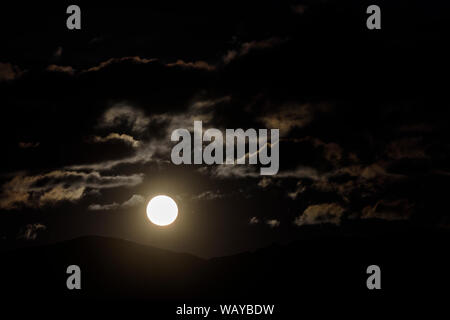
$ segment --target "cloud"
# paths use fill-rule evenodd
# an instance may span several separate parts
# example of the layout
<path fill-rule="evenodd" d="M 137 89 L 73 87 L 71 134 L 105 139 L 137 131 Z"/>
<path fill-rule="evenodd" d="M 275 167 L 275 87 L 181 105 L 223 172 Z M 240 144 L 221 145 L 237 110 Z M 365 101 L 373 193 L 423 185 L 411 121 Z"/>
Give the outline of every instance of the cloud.
<path fill-rule="evenodd" d="M 379 200 L 375 205 L 371 206 L 367 206 L 362 210 L 361 219 L 380 219 L 392 221 L 395 220 L 404 220 L 408 219 L 412 215 L 414 206 L 409 200 L 405 199 L 399 199 L 390 201 L 384 200 Z"/>
<path fill-rule="evenodd" d="M 106 111 L 102 116 L 99 122 L 98 126 L 101 128 L 112 128 L 117 127 L 121 125 L 125 125 L 134 132 L 138 133 L 142 133 L 147 130 L 150 122 L 150 118 L 146 116 L 144 112 L 128 105 L 117 104 Z"/>
<path fill-rule="evenodd" d="M 63 52 L 63 49 L 60 45 L 56 50 L 53 55 L 56 59 L 57 58 L 61 57 Z"/>
<path fill-rule="evenodd" d="M 336 192 L 345 199 L 348 196 L 356 191 L 360 197 L 366 197 L 374 194 L 379 190 L 383 189 L 387 183 L 403 178 L 403 176 L 395 174 L 388 173 L 384 167 L 384 163 L 374 163 L 369 165 L 353 165 L 336 169 L 321 176 L 321 178 L 313 183 L 312 187 L 320 191 L 327 192 Z"/>
<path fill-rule="evenodd" d="M 144 164 L 152 161 L 152 156 L 159 150 L 167 150 L 167 145 L 160 145 L 156 144 L 145 144 L 141 147 L 139 147 L 135 155 L 128 157 L 120 159 L 114 160 L 109 160 L 93 163 L 74 165 L 67 166 L 65 169 L 70 170 L 92 170 L 100 172 L 110 170 L 118 166 L 126 164 Z"/>
<path fill-rule="evenodd" d="M 10 63 L 4 63 L 0 62 L 0 82 L 3 81 L 11 81 L 16 79 L 20 77 L 23 73 L 23 71 L 17 66 L 13 65 Z"/>
<path fill-rule="evenodd" d="M 160 59 L 152 58 L 143 58 L 139 56 L 126 56 L 128 57 L 115 58 L 111 58 L 107 60 L 101 62 L 97 65 L 78 71 L 79 74 L 97 72 L 114 65 L 122 63 L 143 64 L 158 63 Z M 208 71 L 212 71 L 216 70 L 216 66 L 208 63 L 209 62 L 198 60 L 200 61 L 192 61 L 188 62 L 180 59 L 175 62 L 168 63 L 164 64 L 160 64 L 161 66 L 170 67 L 168 68 L 179 67 L 185 69 L 191 69 Z M 77 72 L 72 66 L 63 66 L 52 64 L 47 67 L 46 70 L 52 72 L 61 72 L 73 75 Z M 59 51 L 57 50 L 54 57 L 56 58 L 61 57 L 56 55 Z M 62 48 L 60 48 L 61 52 L 62 54 Z"/>
<path fill-rule="evenodd" d="M 276 228 L 280 226 L 280 221 L 276 219 L 269 219 L 263 222 L 271 228 Z M 255 216 L 254 216 L 250 218 L 249 223 L 251 225 L 255 225 L 260 223 L 261 222 L 260 219 Z"/>
<path fill-rule="evenodd" d="M 60 184 L 53 187 L 42 192 L 44 193 L 39 197 L 39 201 L 41 205 L 50 203 L 54 203 L 62 201 L 77 201 L 82 197 L 84 192 L 86 188 L 85 186 L 64 186 Z"/>
<path fill-rule="evenodd" d="M 214 106 L 220 103 L 227 102 L 231 101 L 231 96 L 225 96 L 215 99 L 211 99 L 199 100 L 193 103 L 190 109 L 193 110 L 202 110 L 213 107 Z"/>
<path fill-rule="evenodd" d="M 272 180 L 270 178 L 264 177 L 258 182 L 258 186 L 262 188 L 266 188 L 267 187 L 271 184 Z"/>
<path fill-rule="evenodd" d="M 348 197 L 356 192 L 361 198 L 376 194 L 377 191 L 383 189 L 386 184 L 404 178 L 402 175 L 387 173 L 383 162 L 366 165 L 353 165 L 342 167 L 327 172 L 319 173 L 316 169 L 308 167 L 300 167 L 295 170 L 282 172 L 278 174 L 275 178 L 288 178 L 290 177 L 302 179 L 306 178 L 312 180 L 312 184 L 306 186 L 299 181 L 295 190 L 287 195 L 294 199 L 309 188 L 315 190 L 322 192 L 332 192 L 341 196 L 343 200 L 348 201 Z"/>
<path fill-rule="evenodd" d="M 311 104 L 304 104 L 302 105 L 283 106 L 280 110 L 268 114 L 263 116 L 259 119 L 267 128 L 280 129 L 280 135 L 283 136 L 287 135 L 292 129 L 296 128 L 300 128 L 305 126 L 312 122 L 313 118 L 313 113 Z"/>
<path fill-rule="evenodd" d="M 76 70 L 73 67 L 69 66 L 63 66 L 52 64 L 47 67 L 46 70 L 50 72 L 55 72 L 66 73 L 70 75 L 71 75 L 75 74 Z"/>
<path fill-rule="evenodd" d="M 44 225 L 40 223 L 35 223 L 33 224 L 28 224 L 23 228 L 19 231 L 17 238 L 20 239 L 24 239 L 28 241 L 32 240 L 36 240 L 38 234 L 47 229 L 48 228 Z"/>
<path fill-rule="evenodd" d="M 95 211 L 107 211 L 111 210 L 116 209 L 121 206 L 117 203 L 115 202 L 111 204 L 106 204 L 102 205 L 98 204 L 92 204 L 88 206 L 88 210 Z"/>
<path fill-rule="evenodd" d="M 288 197 L 294 200 L 301 194 L 306 190 L 306 186 L 303 185 L 302 181 L 298 181 L 297 183 L 297 187 L 295 191 L 294 192 L 290 192 L 288 193 Z"/>
<path fill-rule="evenodd" d="M 218 191 L 210 191 L 208 190 L 198 195 L 193 197 L 193 199 L 200 200 L 212 200 L 219 199 L 224 197 L 225 196 Z"/>
<path fill-rule="evenodd" d="M 332 142 L 326 143 L 319 139 L 310 137 L 305 137 L 307 138 L 300 139 L 300 141 L 308 141 L 316 148 L 321 148 L 323 153 L 323 157 L 328 161 L 333 164 L 336 165 L 342 160 L 343 156 L 343 149 L 336 143 Z"/>
<path fill-rule="evenodd" d="M 255 166 L 245 165 L 236 165 L 232 166 L 224 164 L 218 165 L 209 170 L 201 170 L 201 172 L 209 172 L 214 176 L 220 178 L 243 178 L 250 177 L 255 178 L 260 177 L 260 173 Z"/>
<path fill-rule="evenodd" d="M 250 51 L 270 48 L 280 44 L 284 41 L 276 37 L 267 39 L 258 41 L 252 41 L 243 43 L 238 49 L 234 50 L 229 50 L 223 58 L 224 63 L 227 64 L 239 57 L 246 56 Z"/>
<path fill-rule="evenodd" d="M 385 151 L 387 156 L 392 159 L 397 160 L 407 158 L 409 159 L 426 158 L 425 149 L 422 138 L 401 138 L 403 139 L 398 139 L 390 142 L 387 146 Z"/>
<path fill-rule="evenodd" d="M 79 200 L 84 196 L 87 189 L 96 190 L 121 187 L 131 187 L 140 184 L 143 180 L 143 174 L 105 176 L 95 171 L 87 173 L 83 172 L 63 170 L 56 170 L 44 174 L 34 175 L 26 175 L 22 173 L 15 176 L 9 181 L 2 186 L 0 197 L 0 208 L 5 209 L 14 209 L 22 206 L 31 207 L 40 207 L 51 204 L 55 204 L 62 201 L 69 201 L 74 202 Z"/>
<path fill-rule="evenodd" d="M 129 199 L 121 204 L 116 203 L 116 202 L 109 204 L 92 204 L 88 206 L 88 210 L 95 211 L 105 211 L 114 210 L 122 208 L 131 208 L 142 204 L 145 202 L 145 198 L 141 195 L 135 194 Z"/>
<path fill-rule="evenodd" d="M 130 57 L 112 58 L 102 62 L 98 65 L 84 70 L 81 72 L 95 72 L 110 66 L 111 65 L 120 63 L 125 62 L 130 62 L 136 64 L 147 64 L 152 63 L 160 61 L 155 58 L 143 58 L 139 56 L 128 56 Z M 199 61 L 187 62 L 180 59 L 175 62 L 165 64 L 166 67 L 179 67 L 189 69 L 194 69 L 210 71 L 215 71 L 216 67 L 204 61 Z"/>
<path fill-rule="evenodd" d="M 94 136 L 92 139 L 93 142 L 98 143 L 102 143 L 112 141 L 122 141 L 131 146 L 135 148 L 136 148 L 140 146 L 140 142 L 139 141 L 134 139 L 131 135 L 115 133 L 111 133 L 106 136 L 107 137 Z"/>
<path fill-rule="evenodd" d="M 225 96 L 214 99 L 199 99 L 192 103 L 185 111 L 178 113 L 165 113 L 155 114 L 151 116 L 151 122 L 162 123 L 167 123 L 165 130 L 165 136 L 169 138 L 170 142 L 170 137 L 173 131 L 180 128 L 183 128 L 193 132 L 193 127 L 194 121 L 202 121 L 203 125 L 207 125 L 213 118 L 214 112 L 214 107 L 221 103 L 227 102 L 231 101 L 231 96 Z"/>
<path fill-rule="evenodd" d="M 291 6 L 291 10 L 296 14 L 302 15 L 306 12 L 307 8 L 307 6 L 299 4 L 300 5 L 295 5 Z"/>
<path fill-rule="evenodd" d="M 274 228 L 279 227 L 280 223 L 280 221 L 275 219 L 269 219 L 271 220 L 267 220 L 266 222 L 267 226 L 268 224 L 270 228 Z"/>
<path fill-rule="evenodd" d="M 145 202 L 145 198 L 143 196 L 136 194 L 134 195 L 132 195 L 132 197 L 123 203 L 122 202 L 122 207 L 128 208 L 132 207 L 137 206 Z"/>
<path fill-rule="evenodd" d="M 307 178 L 313 180 L 318 180 L 321 178 L 319 173 L 315 168 L 304 166 L 300 166 L 293 170 L 286 170 L 273 177 L 278 178 Z"/>
<path fill-rule="evenodd" d="M 143 134 L 145 130 L 150 129 L 152 125 L 164 126 L 160 129 L 163 133 L 161 138 L 154 138 L 150 141 L 140 141 L 135 154 L 126 158 L 115 160 L 109 160 L 96 163 L 67 166 L 67 169 L 76 170 L 91 170 L 102 171 L 109 170 L 119 165 L 125 164 L 146 163 L 159 160 L 152 157 L 156 154 L 159 155 L 169 155 L 171 149 L 173 145 L 170 139 L 172 131 L 180 128 L 184 128 L 192 132 L 194 120 L 201 120 L 206 125 L 213 117 L 213 107 L 219 103 L 226 102 L 232 98 L 228 96 L 215 99 L 198 100 L 191 104 L 187 110 L 183 112 L 171 114 L 165 113 L 154 114 L 150 116 L 146 116 L 143 111 L 124 104 L 118 104 L 105 111 L 100 118 L 98 128 L 110 128 L 122 125 L 139 134 Z M 121 135 L 121 138 L 131 142 L 131 139 Z M 119 137 L 115 134 L 109 138 L 117 138 Z M 104 141 L 106 138 L 100 138 L 99 141 Z"/>
<path fill-rule="evenodd" d="M 295 219 L 294 224 L 299 226 L 306 225 L 316 224 L 329 223 L 339 225 L 342 217 L 345 210 L 339 204 L 335 203 L 326 203 L 322 204 L 308 206 L 305 210 L 302 215 L 301 215 Z"/>
<path fill-rule="evenodd" d="M 256 217 L 255 216 L 251 218 L 249 222 L 249 224 L 253 225 L 256 224 L 257 224 L 261 221 Z"/>
<path fill-rule="evenodd" d="M 138 56 L 131 56 L 133 57 L 112 58 L 102 62 L 98 65 L 93 67 L 91 67 L 82 71 L 83 73 L 90 72 L 95 72 L 103 69 L 113 64 L 124 62 L 129 62 L 137 64 L 146 64 L 158 61 L 158 59 L 152 59 L 142 58 Z"/>
<path fill-rule="evenodd" d="M 18 145 L 19 147 L 25 149 L 32 148 L 36 148 L 41 144 L 38 142 L 19 142 Z"/>
<path fill-rule="evenodd" d="M 244 165 L 232 166 L 223 164 L 221 165 L 217 165 L 209 170 L 204 168 L 200 169 L 200 172 L 205 173 L 209 173 L 213 176 L 220 178 L 260 178 L 261 176 L 259 171 L 257 167 L 250 165 Z M 320 176 L 316 169 L 309 167 L 305 167 L 301 166 L 293 170 L 286 170 L 278 173 L 265 180 L 264 179 L 259 181 L 258 186 L 264 188 L 268 186 L 273 180 L 283 178 L 307 178 L 315 180 L 319 180 Z"/>
<path fill-rule="evenodd" d="M 197 69 L 209 71 L 213 71 L 217 68 L 213 65 L 211 65 L 204 61 L 186 62 L 182 60 L 178 60 L 174 63 L 170 63 L 166 64 L 166 66 L 171 67 L 180 67 L 190 69 Z"/>

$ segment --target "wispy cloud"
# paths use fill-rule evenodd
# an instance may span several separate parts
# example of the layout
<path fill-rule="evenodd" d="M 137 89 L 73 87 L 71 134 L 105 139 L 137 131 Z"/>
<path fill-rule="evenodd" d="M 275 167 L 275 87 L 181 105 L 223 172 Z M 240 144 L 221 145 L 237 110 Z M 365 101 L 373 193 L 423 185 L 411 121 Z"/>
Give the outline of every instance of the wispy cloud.
<path fill-rule="evenodd" d="M 271 228 L 276 228 L 280 226 L 280 221 L 276 219 L 268 219 L 270 220 L 266 220 L 266 224 Z"/>
<path fill-rule="evenodd" d="M 52 64 L 47 67 L 46 70 L 50 72 L 58 72 L 65 73 L 71 75 L 75 74 L 76 71 L 73 67 L 69 66 L 64 66 Z"/>
<path fill-rule="evenodd" d="M 118 209 L 131 208 L 142 204 L 145 202 L 145 198 L 141 195 L 135 194 L 129 199 L 121 204 L 114 202 L 115 203 L 105 204 L 92 204 L 88 206 L 88 209 L 92 211 L 106 211 Z"/>
<path fill-rule="evenodd" d="M 27 175 L 23 173 L 18 174 L 2 186 L 2 190 L 0 196 L 0 208 L 7 209 L 14 209 L 22 206 L 31 207 L 39 207 L 64 201 L 78 201 L 85 195 L 85 191 L 89 189 L 94 190 L 98 190 L 122 187 L 131 187 L 140 184 L 143 180 L 143 174 L 121 175 L 103 175 L 95 171 L 87 173 L 86 172 L 63 170 L 57 170 L 46 173 L 37 175 Z"/>
<path fill-rule="evenodd" d="M 35 223 L 33 224 L 28 224 L 20 230 L 17 236 L 18 239 L 23 239 L 28 241 L 37 239 L 39 233 L 40 233 L 48 228 L 46 226 L 40 223 Z"/>
<path fill-rule="evenodd" d="M 227 64 L 239 57 L 245 56 L 254 50 L 257 50 L 270 48 L 280 44 L 284 41 L 282 39 L 275 37 L 262 40 L 245 42 L 238 49 L 230 50 L 224 55 L 223 60 L 225 64 Z"/>
<path fill-rule="evenodd" d="M 99 143 L 103 143 L 111 141 L 122 141 L 127 144 L 128 144 L 133 147 L 136 148 L 140 146 L 140 142 L 139 141 L 134 139 L 131 135 L 115 133 L 111 133 L 104 137 L 98 136 L 96 136 L 92 137 L 92 142 Z"/>
<path fill-rule="evenodd" d="M 102 116 L 99 122 L 98 126 L 101 128 L 114 128 L 119 126 L 124 125 L 132 131 L 137 133 L 141 133 L 148 129 L 150 121 L 149 117 L 147 117 L 143 111 L 128 105 L 124 104 L 117 104 L 107 110 Z"/>

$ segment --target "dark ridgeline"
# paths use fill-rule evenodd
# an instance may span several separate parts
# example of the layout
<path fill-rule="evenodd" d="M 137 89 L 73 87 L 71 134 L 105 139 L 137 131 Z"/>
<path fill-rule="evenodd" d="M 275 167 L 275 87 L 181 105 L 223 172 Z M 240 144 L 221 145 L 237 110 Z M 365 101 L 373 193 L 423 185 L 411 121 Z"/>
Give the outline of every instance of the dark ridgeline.
<path fill-rule="evenodd" d="M 122 240 L 99 237 L 84 237 L 52 245 L 26 248 L 2 253 L 1 280 L 4 306 L 20 304 L 30 306 L 50 306 L 50 310 L 61 307 L 77 312 L 88 310 L 93 314 L 99 313 L 148 311 L 160 318 L 175 318 L 176 305 L 185 304 L 223 304 L 227 303 L 258 304 L 277 304 L 277 318 L 289 318 L 288 314 L 296 313 L 300 315 L 310 310 L 322 315 L 346 314 L 350 316 L 378 313 L 383 314 L 391 309 L 400 312 L 415 312 L 416 307 L 440 306 L 440 301 L 447 297 L 446 291 L 450 283 L 448 253 L 449 233 L 420 229 L 377 235 L 368 229 L 366 235 L 346 235 L 344 231 L 329 227 L 326 237 L 315 228 L 305 228 L 304 239 L 285 246 L 275 245 L 255 251 L 221 258 L 201 259 L 187 254 L 175 253 Z M 82 275 L 82 291 L 66 290 L 66 267 L 72 264 L 80 265 Z M 382 274 L 380 291 L 369 291 L 366 287 L 366 267 L 372 264 L 380 265 Z"/>

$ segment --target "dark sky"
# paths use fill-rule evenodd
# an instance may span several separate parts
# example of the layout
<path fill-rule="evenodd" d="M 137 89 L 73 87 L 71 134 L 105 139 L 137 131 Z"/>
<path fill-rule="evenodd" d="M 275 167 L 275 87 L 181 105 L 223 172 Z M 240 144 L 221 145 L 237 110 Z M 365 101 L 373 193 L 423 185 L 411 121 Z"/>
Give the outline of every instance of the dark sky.
<path fill-rule="evenodd" d="M 106 235 L 204 256 L 220 256 L 295 239 L 312 226 L 332 225 L 352 233 L 374 222 L 382 230 L 398 223 L 435 228 L 448 228 L 448 185 L 450 181 L 448 87 L 448 2 L 441 1 L 376 1 L 382 11 L 382 30 L 367 30 L 366 25 L 368 1 L 314 1 L 232 2 L 228 1 L 139 3 L 128 2 L 119 4 L 81 2 L 82 30 L 67 30 L 66 9 L 70 3 L 48 4 L 42 2 L 2 7 L 0 19 L 0 99 L 1 103 L 0 132 L 2 151 L 0 170 L 0 238 L 5 246 L 58 241 L 88 234 Z M 280 170 L 276 176 L 261 177 L 257 166 L 172 165 L 170 161 L 170 134 L 174 128 L 190 128 L 195 120 L 202 120 L 205 128 L 280 128 Z M 145 216 L 146 202 L 156 194 L 167 194 L 177 201 L 180 211 L 177 221 L 165 229 L 154 227 Z"/>

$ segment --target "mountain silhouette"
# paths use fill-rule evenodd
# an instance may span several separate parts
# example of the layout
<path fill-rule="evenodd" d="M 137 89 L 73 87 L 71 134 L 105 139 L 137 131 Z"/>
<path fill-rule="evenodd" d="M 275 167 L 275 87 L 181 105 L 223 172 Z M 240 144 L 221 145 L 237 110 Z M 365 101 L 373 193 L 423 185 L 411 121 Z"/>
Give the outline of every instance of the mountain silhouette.
<path fill-rule="evenodd" d="M 117 239 L 94 236 L 84 237 L 49 245 L 24 248 L 2 252 L 1 276 L 2 290 L 5 294 L 5 304 L 19 301 L 23 304 L 34 305 L 50 301 L 57 305 L 102 305 L 109 301 L 121 301 L 116 307 L 139 301 L 159 312 L 161 319 L 169 309 L 172 316 L 174 306 L 185 303 L 265 303 L 277 305 L 283 314 L 316 308 L 317 312 L 329 312 L 324 306 L 350 306 L 361 308 L 399 307 L 420 299 L 421 303 L 432 301 L 436 303 L 447 296 L 445 293 L 450 283 L 448 253 L 449 235 L 445 232 L 432 232 L 424 229 L 374 235 L 351 235 L 329 232 L 327 236 L 314 236 L 306 228 L 304 238 L 287 245 L 274 245 L 254 251 L 220 258 L 204 259 L 187 254 L 173 252 Z M 66 270 L 69 265 L 78 265 L 81 269 L 81 290 L 68 290 L 66 286 L 67 275 Z M 381 268 L 381 290 L 367 290 L 367 266 L 374 264 Z"/>

